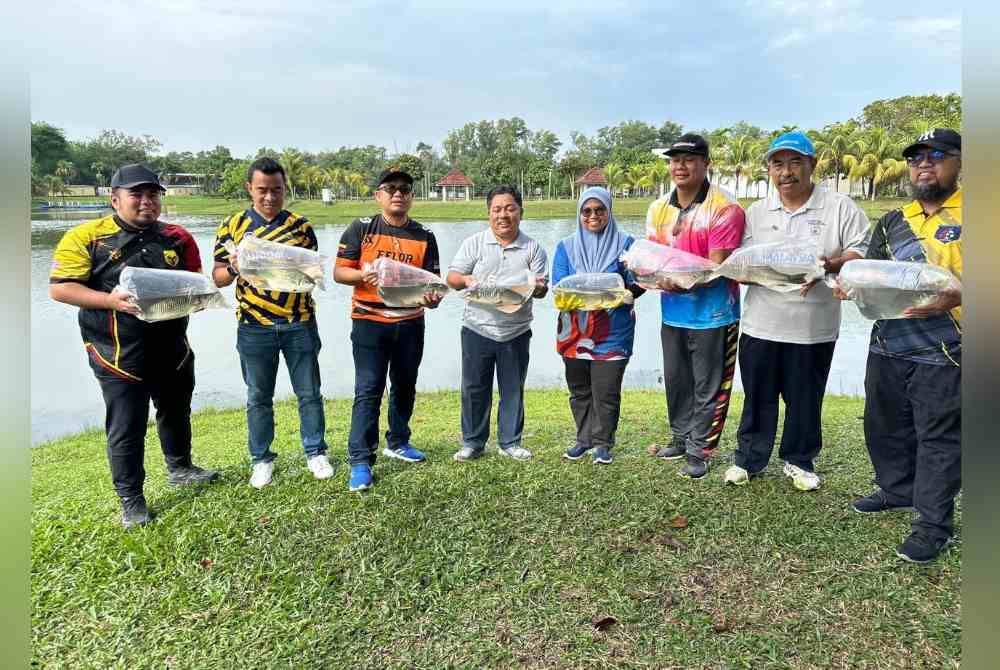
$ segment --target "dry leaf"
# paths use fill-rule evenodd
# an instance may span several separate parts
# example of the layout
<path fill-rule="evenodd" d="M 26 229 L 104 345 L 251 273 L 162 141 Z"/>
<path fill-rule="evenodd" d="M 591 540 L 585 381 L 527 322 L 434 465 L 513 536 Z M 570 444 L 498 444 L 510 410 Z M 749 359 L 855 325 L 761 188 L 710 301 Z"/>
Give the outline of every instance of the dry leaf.
<path fill-rule="evenodd" d="M 680 551 L 684 551 L 688 549 L 687 545 L 679 540 L 675 538 L 671 535 L 666 535 L 661 542 L 663 545 L 671 547 Z"/>
<path fill-rule="evenodd" d="M 205 558 L 200 561 L 199 563 L 202 568 L 208 570 L 212 568 L 215 562 L 211 559 Z"/>
<path fill-rule="evenodd" d="M 650 444 L 647 448 L 647 453 L 652 456 L 655 456 L 659 450 L 658 446 L 654 443 L 655 444 Z"/>
<path fill-rule="evenodd" d="M 608 616 L 600 617 L 596 619 L 592 622 L 593 626 L 599 631 L 604 632 L 608 630 L 616 624 L 618 620 L 614 617 L 609 615 Z"/>
<path fill-rule="evenodd" d="M 712 627 L 715 632 L 718 633 L 728 632 L 731 628 L 730 622 L 722 615 L 718 615 L 713 620 Z"/>
<path fill-rule="evenodd" d="M 671 519 L 669 523 L 670 527 L 677 529 L 681 529 L 685 528 L 689 525 L 688 520 L 685 516 L 681 515 L 676 515 Z"/>

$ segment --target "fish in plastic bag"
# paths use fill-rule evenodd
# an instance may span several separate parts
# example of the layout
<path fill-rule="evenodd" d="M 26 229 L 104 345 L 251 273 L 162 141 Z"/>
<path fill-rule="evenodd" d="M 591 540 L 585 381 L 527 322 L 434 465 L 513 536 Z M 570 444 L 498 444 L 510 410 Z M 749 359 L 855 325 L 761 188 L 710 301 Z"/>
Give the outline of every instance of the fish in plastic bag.
<path fill-rule="evenodd" d="M 380 257 L 373 262 L 365 265 L 364 272 L 375 272 L 377 276 L 377 294 L 384 304 L 391 307 L 407 307 L 414 308 L 422 306 L 427 293 L 437 297 L 444 297 L 450 289 L 441 277 L 421 268 L 384 257 Z"/>
<path fill-rule="evenodd" d="M 316 251 L 261 239 L 254 235 L 244 235 L 238 247 L 227 241 L 224 246 L 231 256 L 237 258 L 240 277 L 259 290 L 266 290 L 290 293 L 307 293 L 318 287 L 325 290 L 324 279 L 324 266 L 328 259 Z"/>
<path fill-rule="evenodd" d="M 557 283 L 553 290 L 555 307 L 561 312 L 576 311 L 593 311 L 611 309 L 620 306 L 630 293 L 625 287 L 621 276 L 614 273 L 582 273 L 565 277 Z"/>
<path fill-rule="evenodd" d="M 644 239 L 640 239 L 633 243 L 631 247 L 621 255 L 621 260 L 635 276 L 636 282 L 645 289 L 658 290 L 657 283 L 661 280 L 669 280 L 681 288 L 690 289 L 713 279 L 713 274 L 720 266 L 710 260 L 685 251 Z"/>
<path fill-rule="evenodd" d="M 130 296 L 128 300 L 139 308 L 138 318 L 147 322 L 156 322 L 184 317 L 207 308 L 230 308 L 220 291 L 211 278 L 203 274 L 180 270 L 172 270 L 131 267 L 125 267 L 120 274 L 118 287 Z"/>
<path fill-rule="evenodd" d="M 499 277 L 491 277 L 482 281 L 478 281 L 472 286 L 457 293 L 468 302 L 489 307 L 508 314 L 516 312 L 532 297 L 537 285 L 534 273 L 527 269 L 512 275 Z"/>
<path fill-rule="evenodd" d="M 757 244 L 736 249 L 716 270 L 715 276 L 723 276 L 741 283 L 757 284 L 778 292 L 788 292 L 800 290 L 804 284 L 823 278 L 825 272 L 823 262 L 819 259 L 820 253 L 819 249 L 813 242 L 792 240 L 788 242 L 777 242 Z"/>
<path fill-rule="evenodd" d="M 911 307 L 922 307 L 934 301 L 944 290 L 961 290 L 961 283 L 952 273 L 943 268 L 926 263 L 859 259 L 846 262 L 841 269 L 837 281 L 840 287 L 857 306 L 862 315 L 873 320 L 907 318 L 902 312 Z"/>

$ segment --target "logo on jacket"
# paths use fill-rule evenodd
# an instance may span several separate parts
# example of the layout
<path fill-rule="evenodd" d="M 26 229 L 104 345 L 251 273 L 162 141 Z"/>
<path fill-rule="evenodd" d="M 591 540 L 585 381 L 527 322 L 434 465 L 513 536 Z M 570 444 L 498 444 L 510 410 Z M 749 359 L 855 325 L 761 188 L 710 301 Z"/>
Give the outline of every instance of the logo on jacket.
<path fill-rule="evenodd" d="M 935 239 L 943 243 L 949 243 L 959 240 L 961 235 L 961 226 L 951 225 L 939 225 L 934 235 Z"/>
<path fill-rule="evenodd" d="M 164 250 L 163 254 L 165 262 L 171 267 L 177 267 L 179 262 L 179 258 L 176 252 L 172 250 Z"/>

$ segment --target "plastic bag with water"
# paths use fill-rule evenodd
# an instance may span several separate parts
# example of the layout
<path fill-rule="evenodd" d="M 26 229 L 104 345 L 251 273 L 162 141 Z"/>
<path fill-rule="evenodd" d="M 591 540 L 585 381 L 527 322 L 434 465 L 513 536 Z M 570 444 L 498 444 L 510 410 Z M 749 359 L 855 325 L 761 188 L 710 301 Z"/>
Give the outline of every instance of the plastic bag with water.
<path fill-rule="evenodd" d="M 439 297 L 444 297 L 450 289 L 441 277 L 421 268 L 384 257 L 380 257 L 370 264 L 366 264 L 364 270 L 376 272 L 377 278 L 377 294 L 384 304 L 391 307 L 405 307 L 416 308 L 422 305 L 425 295 L 429 294 Z"/>
<path fill-rule="evenodd" d="M 800 290 L 805 283 L 824 278 L 825 272 L 818 247 L 810 241 L 791 240 L 787 241 L 757 244 L 736 249 L 716 270 L 715 276 L 723 276 L 741 283 L 754 283 L 779 292 L 788 292 Z"/>
<path fill-rule="evenodd" d="M 933 301 L 945 290 L 961 290 L 961 283 L 952 273 L 945 269 L 928 263 L 860 259 L 846 262 L 841 269 L 837 283 L 857 306 L 862 315 L 872 320 L 909 318 L 902 314 L 907 308 L 924 306 Z"/>
<path fill-rule="evenodd" d="M 537 285 L 535 274 L 529 268 L 512 274 L 494 276 L 479 280 L 472 286 L 457 293 L 467 302 L 491 308 L 501 312 L 511 314 L 518 311 L 532 297 Z"/>
<path fill-rule="evenodd" d="M 640 239 L 634 242 L 630 248 L 620 258 L 634 275 L 638 284 L 647 289 L 658 290 L 657 282 L 661 280 L 669 280 L 685 290 L 709 282 L 713 277 L 713 273 L 720 266 L 710 260 L 685 251 L 644 239 Z"/>
<path fill-rule="evenodd" d="M 554 302 L 557 310 L 564 312 L 571 311 L 592 311 L 610 309 L 620 306 L 630 293 L 625 287 L 621 276 L 614 273 L 582 273 L 565 277 L 557 283 L 553 290 Z"/>
<path fill-rule="evenodd" d="M 237 258 L 240 276 L 249 283 L 259 290 L 267 290 L 291 293 L 307 293 L 318 287 L 325 290 L 324 279 L 324 267 L 329 258 L 312 250 L 261 239 L 254 235 L 243 235 L 238 248 L 228 241 L 225 246 L 230 255 Z"/>
<path fill-rule="evenodd" d="M 131 267 L 125 267 L 120 274 L 118 287 L 130 296 L 130 301 L 137 305 L 140 311 L 136 316 L 143 321 L 154 322 L 180 318 L 208 308 L 219 308 L 226 309 L 230 307 L 211 278 L 203 274 L 180 270 L 172 270 Z"/>

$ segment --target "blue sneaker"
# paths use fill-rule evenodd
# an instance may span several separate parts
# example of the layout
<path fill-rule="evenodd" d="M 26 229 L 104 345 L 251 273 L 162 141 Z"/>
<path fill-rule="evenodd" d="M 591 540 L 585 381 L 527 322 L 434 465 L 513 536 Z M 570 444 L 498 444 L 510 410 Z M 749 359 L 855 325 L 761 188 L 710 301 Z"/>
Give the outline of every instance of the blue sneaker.
<path fill-rule="evenodd" d="M 351 466 L 351 474 L 349 482 L 349 490 L 353 492 L 367 489 L 372 486 L 372 478 L 371 467 L 366 464 L 357 464 Z"/>
<path fill-rule="evenodd" d="M 563 458 L 574 461 L 582 458 L 591 447 L 589 446 L 577 445 L 565 451 L 562 456 Z"/>
<path fill-rule="evenodd" d="M 425 460 L 424 454 L 408 443 L 394 449 L 387 448 L 383 449 L 382 454 L 387 457 L 399 459 L 410 463 L 421 462 Z"/>
<path fill-rule="evenodd" d="M 600 464 L 611 464 L 613 461 L 613 457 L 609 450 L 605 447 L 597 448 L 593 456 L 593 462 L 595 465 Z"/>

